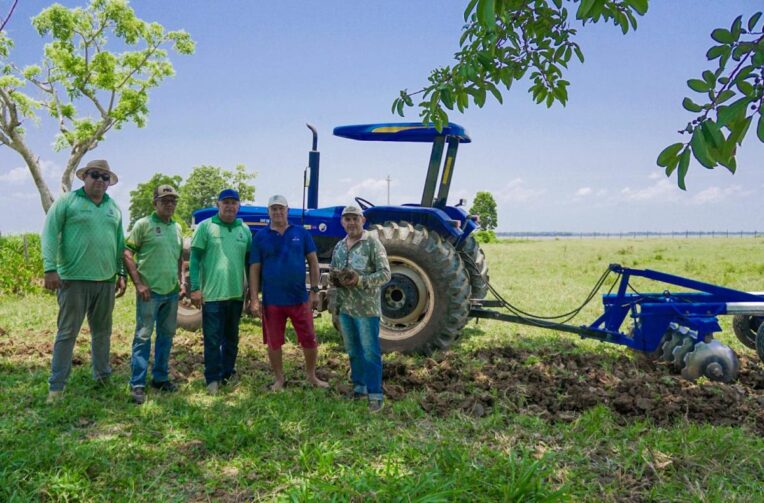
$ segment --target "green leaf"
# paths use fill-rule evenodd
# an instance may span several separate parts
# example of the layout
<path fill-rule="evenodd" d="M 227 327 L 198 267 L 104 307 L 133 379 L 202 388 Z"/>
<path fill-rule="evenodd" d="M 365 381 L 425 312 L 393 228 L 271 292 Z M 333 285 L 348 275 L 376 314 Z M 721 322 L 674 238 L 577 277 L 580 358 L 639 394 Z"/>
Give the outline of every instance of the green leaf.
<path fill-rule="evenodd" d="M 747 27 L 748 27 L 748 31 L 753 31 L 756 25 L 762 14 L 762 12 L 757 12 L 749 19 Z"/>
<path fill-rule="evenodd" d="M 760 116 L 757 125 L 757 136 L 761 142 L 764 142 L 764 115 L 760 113 Z"/>
<path fill-rule="evenodd" d="M 703 108 L 695 103 L 689 98 L 685 97 L 682 102 L 683 107 L 687 110 L 691 112 L 696 113 L 700 112 L 704 109 Z"/>
<path fill-rule="evenodd" d="M 734 42 L 735 38 L 733 36 L 728 30 L 720 28 L 716 28 L 711 34 L 712 39 L 720 43 L 727 44 Z"/>
<path fill-rule="evenodd" d="M 709 61 L 717 58 L 721 56 L 724 52 L 724 50 L 725 46 L 713 46 L 707 51 L 706 56 Z"/>
<path fill-rule="evenodd" d="M 629 0 L 629 4 L 636 10 L 638 14 L 643 15 L 647 13 L 648 7 L 648 0 Z"/>
<path fill-rule="evenodd" d="M 690 143 L 694 156 L 700 164 L 709 169 L 715 167 L 717 163 L 713 159 L 709 153 L 705 138 L 701 128 L 696 128 L 693 133 Z"/>
<path fill-rule="evenodd" d="M 733 175 L 736 171 L 736 161 L 735 157 L 729 157 L 729 158 L 724 161 L 726 162 L 720 162 L 720 164 L 730 171 Z"/>
<path fill-rule="evenodd" d="M 746 114 L 747 108 L 751 101 L 749 97 L 745 97 L 740 99 L 728 106 L 722 106 L 717 109 L 717 122 L 721 128 L 727 126 L 736 122 Z"/>
<path fill-rule="evenodd" d="M 712 89 L 716 84 L 716 77 L 713 72 L 709 71 L 710 70 L 705 70 L 702 74 L 703 79 Z"/>
<path fill-rule="evenodd" d="M 495 0 L 478 0 L 477 11 L 479 23 L 486 29 L 493 29 L 496 23 L 495 4 Z"/>
<path fill-rule="evenodd" d="M 707 145 L 711 146 L 717 150 L 722 149 L 725 143 L 725 139 L 718 125 L 712 120 L 708 119 L 701 124 L 701 128 L 706 140 Z"/>
<path fill-rule="evenodd" d="M 677 157 L 680 151 L 684 147 L 683 143 L 679 142 L 671 145 L 665 148 L 659 155 L 657 159 L 657 165 L 663 167 L 667 167 L 672 159 Z"/>
<path fill-rule="evenodd" d="M 690 148 L 685 148 L 680 157 L 678 165 L 678 185 L 681 190 L 686 190 L 685 180 L 687 172 L 689 167 L 690 157 Z"/>
<path fill-rule="evenodd" d="M 730 29 L 732 37 L 736 40 L 738 40 L 740 36 L 741 32 L 742 22 L 742 16 L 738 16 L 733 22 Z"/>
<path fill-rule="evenodd" d="M 755 89 L 753 85 L 748 82 L 744 80 L 737 81 L 737 87 L 741 93 L 752 98 L 753 98 L 755 93 Z"/>
<path fill-rule="evenodd" d="M 467 5 L 464 12 L 464 19 L 465 23 L 467 21 L 474 10 L 478 0 L 470 0 Z"/>
<path fill-rule="evenodd" d="M 676 156 L 672 158 L 668 164 L 665 169 L 666 176 L 670 176 L 674 171 L 679 163 L 680 157 Z"/>
<path fill-rule="evenodd" d="M 588 15 L 595 3 L 595 0 L 582 0 L 576 13 L 576 19 L 583 20 L 587 19 Z"/>
<path fill-rule="evenodd" d="M 688 87 L 694 91 L 701 93 L 707 92 L 711 89 L 709 85 L 704 81 L 699 79 L 689 79 L 687 82 Z"/>
<path fill-rule="evenodd" d="M 581 63 L 584 63 L 584 57 L 583 53 L 577 44 L 573 46 L 573 49 L 577 57 Z"/>
<path fill-rule="evenodd" d="M 741 121 L 735 123 L 730 126 L 730 134 L 728 137 L 728 141 L 732 141 L 738 145 L 741 145 L 746 135 L 752 121 L 753 115 L 748 117 L 744 117 Z"/>
<path fill-rule="evenodd" d="M 492 93 L 495 98 L 499 103 L 499 104 L 503 104 L 503 98 L 501 93 L 495 86 L 491 85 L 489 87 L 489 91 Z"/>
<path fill-rule="evenodd" d="M 723 91 L 718 95 L 715 103 L 718 105 L 722 103 L 735 96 L 737 94 L 733 91 L 728 89 Z"/>

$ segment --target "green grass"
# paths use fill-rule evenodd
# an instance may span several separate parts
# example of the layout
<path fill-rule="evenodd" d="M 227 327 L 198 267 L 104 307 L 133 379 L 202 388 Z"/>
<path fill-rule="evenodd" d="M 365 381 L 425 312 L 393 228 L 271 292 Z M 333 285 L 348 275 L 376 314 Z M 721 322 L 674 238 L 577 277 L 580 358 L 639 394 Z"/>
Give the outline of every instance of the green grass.
<path fill-rule="evenodd" d="M 764 440 L 743 425 L 717 426 L 689 421 L 659 427 L 644 418 L 625 419 L 604 405 L 594 406 L 565 421 L 551 421 L 494 390 L 494 408 L 480 418 L 457 411 L 443 415 L 427 413 L 421 405 L 423 390 L 412 389 L 390 401 L 380 415 L 369 415 L 364 404 L 345 400 L 338 391 L 319 391 L 302 386 L 301 354 L 289 343 L 284 357 L 290 384 L 283 394 L 266 393 L 270 378 L 258 323 L 244 320 L 239 360 L 240 384 L 212 398 L 204 394 L 201 335 L 178 332 L 171 365 L 181 390 L 172 396 L 151 393 L 145 406 L 130 405 L 127 385 L 134 312 L 132 290 L 117 303 L 112 343 L 113 385 L 105 390 L 95 390 L 90 375 L 89 334 L 80 334 L 75 352 L 75 366 L 62 404 L 45 405 L 50 358 L 57 309 L 54 296 L 1 297 L 0 312 L 0 501 L 56 500 L 71 501 L 236 501 L 240 500 L 339 501 L 625 501 L 764 501 Z M 528 311 L 545 314 L 563 312 L 577 306 L 610 262 L 656 269 L 747 290 L 761 290 L 763 239 L 651 239 L 516 241 L 485 245 L 493 285 L 511 302 Z M 530 327 L 483 321 L 469 324 L 464 337 L 450 352 L 475 370 L 483 364 L 471 356 L 475 350 L 510 346 L 537 351 L 596 354 L 605 367 L 615 364 L 624 349 Z M 316 326 L 322 343 L 319 366 L 334 388 L 346 385 L 347 362 L 338 337 L 325 315 Z M 430 362 L 422 357 L 386 355 L 386 366 L 403 365 L 413 373 Z M 719 338 L 740 353 L 752 354 L 729 333 L 729 320 L 722 318 L 725 331 Z M 573 323 L 587 323 L 600 313 L 599 297 Z M 524 364 L 531 367 L 540 362 L 532 355 Z M 450 355 L 435 355 L 436 362 Z"/>

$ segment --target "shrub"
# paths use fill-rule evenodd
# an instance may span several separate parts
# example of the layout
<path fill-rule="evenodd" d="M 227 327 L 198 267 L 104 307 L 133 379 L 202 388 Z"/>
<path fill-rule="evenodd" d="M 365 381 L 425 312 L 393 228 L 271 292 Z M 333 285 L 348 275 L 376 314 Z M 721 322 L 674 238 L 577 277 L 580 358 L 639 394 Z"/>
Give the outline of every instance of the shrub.
<path fill-rule="evenodd" d="M 40 239 L 39 235 L 30 233 L 21 235 L 0 236 L 0 295 L 21 295 L 40 292 L 42 288 L 43 269 Z"/>
<path fill-rule="evenodd" d="M 490 230 L 479 230 L 474 233 L 475 235 L 475 239 L 480 243 L 495 243 L 499 241 L 494 231 Z"/>

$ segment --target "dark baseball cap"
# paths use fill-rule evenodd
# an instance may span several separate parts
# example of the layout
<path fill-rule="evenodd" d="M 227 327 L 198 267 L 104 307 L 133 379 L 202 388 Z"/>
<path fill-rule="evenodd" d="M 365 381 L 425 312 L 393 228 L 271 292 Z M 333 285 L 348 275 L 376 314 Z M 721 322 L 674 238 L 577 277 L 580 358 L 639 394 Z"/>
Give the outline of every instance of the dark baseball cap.
<path fill-rule="evenodd" d="M 221 201 L 225 199 L 233 199 L 237 201 L 240 201 L 240 197 L 238 192 L 236 190 L 232 189 L 226 189 L 222 191 L 221 191 L 218 197 L 218 201 Z"/>

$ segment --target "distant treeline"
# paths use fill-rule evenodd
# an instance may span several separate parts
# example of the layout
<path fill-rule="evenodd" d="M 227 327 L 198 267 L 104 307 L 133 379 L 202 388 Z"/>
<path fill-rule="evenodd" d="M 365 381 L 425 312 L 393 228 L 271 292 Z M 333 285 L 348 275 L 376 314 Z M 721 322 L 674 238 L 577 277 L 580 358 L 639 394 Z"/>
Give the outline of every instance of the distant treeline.
<path fill-rule="evenodd" d="M 754 231 L 682 231 L 664 232 L 642 231 L 614 232 L 529 232 L 519 231 L 517 232 L 496 232 L 496 235 L 501 238 L 514 238 L 518 239 L 527 238 L 543 239 L 556 238 L 580 238 L 624 239 L 643 238 L 705 238 L 764 237 L 764 232 Z"/>

